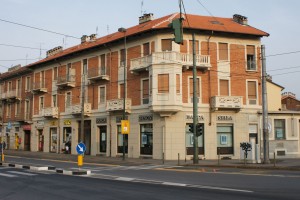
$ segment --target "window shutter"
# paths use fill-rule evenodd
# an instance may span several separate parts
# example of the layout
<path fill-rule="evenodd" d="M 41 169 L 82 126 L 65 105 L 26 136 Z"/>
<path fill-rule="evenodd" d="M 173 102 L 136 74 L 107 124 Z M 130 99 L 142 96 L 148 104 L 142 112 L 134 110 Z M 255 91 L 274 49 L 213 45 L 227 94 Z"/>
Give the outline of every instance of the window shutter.
<path fill-rule="evenodd" d="M 176 93 L 179 94 L 180 92 L 180 74 L 176 74 Z"/>
<path fill-rule="evenodd" d="M 247 45 L 247 55 L 255 55 L 255 46 L 251 45 Z"/>
<path fill-rule="evenodd" d="M 220 95 L 223 96 L 229 96 L 229 81 L 227 80 L 220 80 Z"/>
<path fill-rule="evenodd" d="M 158 77 L 158 92 L 161 93 L 168 93 L 169 91 L 169 74 L 159 74 Z"/>
<path fill-rule="evenodd" d="M 170 39 L 162 39 L 161 42 L 162 48 L 161 46 L 162 50 L 163 51 L 172 51 L 172 40 Z"/>
<path fill-rule="evenodd" d="M 256 92 L 256 82 L 254 81 L 248 81 L 248 98 L 251 99 L 257 99 Z"/>
<path fill-rule="evenodd" d="M 150 54 L 150 47 L 149 43 L 144 43 L 143 46 L 143 55 L 146 56 Z"/>
<path fill-rule="evenodd" d="M 226 43 L 219 43 L 219 60 L 228 60 L 228 44 Z"/>
<path fill-rule="evenodd" d="M 145 98 L 149 98 L 149 80 L 147 79 L 148 80 L 143 80 L 142 84 L 143 90 L 143 94 L 142 98 L 145 99 Z"/>

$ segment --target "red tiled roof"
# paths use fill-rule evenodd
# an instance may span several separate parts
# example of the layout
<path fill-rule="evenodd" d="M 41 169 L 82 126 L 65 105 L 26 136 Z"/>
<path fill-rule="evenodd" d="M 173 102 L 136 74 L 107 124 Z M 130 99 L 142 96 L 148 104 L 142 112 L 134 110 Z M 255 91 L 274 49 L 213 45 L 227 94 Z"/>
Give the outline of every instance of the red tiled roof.
<path fill-rule="evenodd" d="M 188 14 L 183 24 L 185 28 L 222 32 L 235 33 L 251 35 L 259 36 L 260 37 L 270 35 L 267 33 L 250 26 L 245 26 L 234 22 L 232 18 L 227 18 L 213 17 L 194 15 Z M 80 44 L 64 50 L 56 54 L 36 62 L 28 65 L 28 67 L 43 63 L 61 57 L 77 52 L 101 45 L 123 38 L 125 34 L 118 32 L 96 39 L 95 41 L 87 42 Z M 126 29 L 126 37 L 138 34 L 152 30 L 164 29 L 169 28 L 168 25 L 174 18 L 179 18 L 179 13 L 175 13 L 170 15 L 140 24 Z"/>

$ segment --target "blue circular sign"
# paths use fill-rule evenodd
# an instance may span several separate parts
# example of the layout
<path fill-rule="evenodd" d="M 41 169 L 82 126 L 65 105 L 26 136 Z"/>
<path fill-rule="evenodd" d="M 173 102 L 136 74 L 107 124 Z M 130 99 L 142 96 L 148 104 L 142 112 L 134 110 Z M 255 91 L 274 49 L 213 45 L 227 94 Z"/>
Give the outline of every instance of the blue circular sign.
<path fill-rule="evenodd" d="M 84 143 L 80 142 L 76 147 L 76 150 L 78 154 L 84 154 L 85 150 L 86 152 L 86 147 Z"/>

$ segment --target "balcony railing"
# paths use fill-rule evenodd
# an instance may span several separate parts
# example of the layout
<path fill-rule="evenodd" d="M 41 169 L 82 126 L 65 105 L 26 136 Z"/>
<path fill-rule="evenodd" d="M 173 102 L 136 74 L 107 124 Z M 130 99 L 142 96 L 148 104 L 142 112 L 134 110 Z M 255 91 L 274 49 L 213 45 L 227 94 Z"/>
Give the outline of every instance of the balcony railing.
<path fill-rule="evenodd" d="M 82 112 L 82 104 L 80 103 L 81 104 L 76 104 L 71 106 L 71 114 L 75 115 L 83 113 Z M 84 103 L 84 115 L 89 115 L 91 112 L 91 103 Z"/>
<path fill-rule="evenodd" d="M 112 100 L 108 100 L 106 106 L 106 111 L 122 111 L 124 108 L 124 99 L 114 99 Z M 130 113 L 131 111 L 131 99 L 127 99 L 129 98 L 125 99 L 125 112 Z"/>
<path fill-rule="evenodd" d="M 43 115 L 44 113 L 44 117 L 50 117 L 57 118 L 58 116 L 58 107 L 46 107 L 48 108 L 44 108 Z"/>
<path fill-rule="evenodd" d="M 92 81 L 103 80 L 109 80 L 109 76 L 106 73 L 106 68 L 104 67 L 98 67 L 96 68 L 92 68 L 88 70 L 88 79 Z"/>
<path fill-rule="evenodd" d="M 39 82 L 34 82 L 33 85 L 33 89 L 32 87 L 33 92 L 47 92 L 46 84 L 45 81 L 41 81 Z"/>
<path fill-rule="evenodd" d="M 172 64 L 176 63 L 186 67 L 193 66 L 193 55 L 191 54 L 182 53 L 170 51 L 171 52 L 155 52 L 150 55 L 143 57 L 132 59 L 131 60 L 130 70 L 134 72 L 142 71 L 143 70 L 147 70 L 148 67 L 154 64 Z M 197 68 L 204 68 L 209 69 L 211 66 L 210 60 L 210 56 L 206 55 L 196 55 L 196 64 Z"/>
<path fill-rule="evenodd" d="M 67 76 L 62 76 L 58 77 L 57 82 L 57 86 L 66 87 L 75 87 L 75 75 L 65 75 Z"/>
<path fill-rule="evenodd" d="M 223 109 L 241 109 L 242 107 L 243 100 L 242 97 L 238 96 L 215 96 L 211 98 L 211 103 L 212 107 L 214 110 Z"/>

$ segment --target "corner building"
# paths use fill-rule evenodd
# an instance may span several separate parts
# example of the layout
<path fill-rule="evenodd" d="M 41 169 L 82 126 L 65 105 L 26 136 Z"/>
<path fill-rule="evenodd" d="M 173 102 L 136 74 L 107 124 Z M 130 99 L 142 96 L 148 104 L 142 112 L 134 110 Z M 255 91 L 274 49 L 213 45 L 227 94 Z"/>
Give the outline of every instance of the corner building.
<path fill-rule="evenodd" d="M 84 130 L 83 140 L 87 147 L 86 155 L 121 156 L 123 148 L 123 137 L 121 133 L 121 123 L 125 98 L 126 119 L 130 120 L 130 133 L 124 137 L 126 156 L 135 158 L 146 157 L 169 160 L 182 159 L 191 159 L 193 155 L 193 137 L 187 126 L 193 122 L 193 109 L 192 98 L 193 94 L 192 71 L 193 66 L 192 33 L 195 33 L 198 107 L 198 121 L 205 124 L 205 133 L 198 138 L 200 158 L 215 159 L 220 155 L 224 157 L 240 158 L 240 142 L 255 141 L 258 145 L 262 132 L 260 118 L 257 111 L 261 111 L 261 62 L 260 58 L 261 38 L 269 34 L 248 25 L 246 17 L 236 15 L 232 18 L 222 18 L 191 15 L 184 15 L 183 30 L 183 46 L 173 42 L 174 35 L 169 25 L 173 19 L 181 17 L 178 12 L 155 20 L 152 14 L 146 14 L 140 17 L 138 25 L 99 38 L 95 35 L 83 36 L 79 45 L 64 50 L 60 47 L 49 50 L 46 58 L 25 67 L 32 73 L 32 116 L 30 144 L 30 150 L 57 153 L 65 152 L 65 143 L 71 143 L 71 153 L 76 155 L 76 146 L 80 140 L 82 116 L 82 110 L 84 114 Z M 126 84 L 124 89 L 124 71 Z M 7 126 L 7 120 L 2 129 Z"/>

